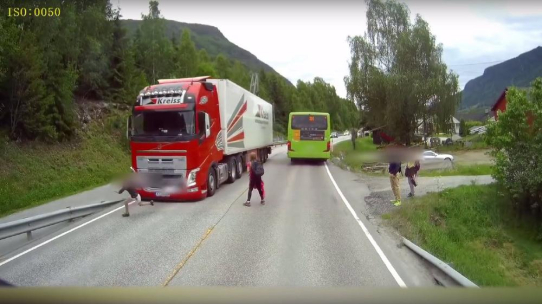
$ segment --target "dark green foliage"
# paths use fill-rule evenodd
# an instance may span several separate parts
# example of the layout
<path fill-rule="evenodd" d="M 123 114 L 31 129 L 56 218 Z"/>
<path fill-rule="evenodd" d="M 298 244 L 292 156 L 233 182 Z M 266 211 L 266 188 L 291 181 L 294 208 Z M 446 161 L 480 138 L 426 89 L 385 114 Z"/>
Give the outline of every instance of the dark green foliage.
<path fill-rule="evenodd" d="M 165 20 L 165 33 L 166 37 L 178 39 L 181 35 L 182 31 L 186 29 L 190 30 L 192 40 L 193 40 L 197 49 L 205 49 L 209 56 L 214 58 L 221 54 L 228 58 L 239 61 L 248 67 L 249 69 L 257 71 L 261 69 L 267 72 L 277 73 L 276 71 L 268 65 L 258 59 L 257 57 L 227 40 L 218 28 L 209 25 L 193 24 L 184 23 L 170 20 Z M 141 20 L 122 20 L 122 24 L 126 27 L 130 36 L 135 36 L 142 22 Z M 283 77 L 286 82 L 291 85 L 289 81 Z"/>
<path fill-rule="evenodd" d="M 198 71 L 198 54 L 194 43 L 191 38 L 189 29 L 184 29 L 180 40 L 180 44 L 178 47 L 177 56 L 176 77 L 181 78 L 196 76 L 196 74 Z"/>
<path fill-rule="evenodd" d="M 113 10 L 108 0 L 63 2 L 59 0 L 50 2 L 53 7 L 62 6 L 62 16 L 57 18 L 9 18 L 0 15 L 0 28 L 3 38 L 0 43 L 0 124 L 12 138 L 41 139 L 51 141 L 60 141 L 72 138 L 78 127 L 75 109 L 75 99 L 81 99 L 85 102 L 107 101 L 113 103 L 133 104 L 140 90 L 159 79 L 204 76 L 229 79 L 246 89 L 250 88 L 252 72 L 257 72 L 259 77 L 259 96 L 274 105 L 275 131 L 284 135 L 286 129 L 288 114 L 293 111 L 312 111 L 329 112 L 332 118 L 331 123 L 334 129 L 345 130 L 359 125 L 359 113 L 354 103 L 337 96 L 334 87 L 317 77 L 312 83 L 299 81 L 297 87 L 254 56 L 229 42 L 216 28 L 203 25 L 187 25 L 162 19 L 157 1 L 149 1 L 149 12 L 143 16 L 141 21 L 122 20 L 120 10 Z M 40 1 L 27 1 L 29 7 L 40 5 Z"/>
<path fill-rule="evenodd" d="M 467 129 L 465 121 L 462 118 L 460 121 L 459 135 L 463 137 L 467 136 L 468 134 L 468 129 Z"/>
<path fill-rule="evenodd" d="M 542 155 L 541 151 L 542 145 L 542 78 L 537 78 L 532 85 L 532 89 L 528 92 L 514 88 L 509 89 L 507 95 L 507 110 L 503 113 L 499 113 L 498 121 L 488 124 L 485 139 L 488 145 L 492 147 L 491 155 L 495 158 L 495 167 L 493 175 L 502 188 L 506 190 L 511 198 L 513 203 L 520 211 L 535 214 L 540 221 L 542 215 Z M 527 120 L 530 115 L 531 123 Z"/>
<path fill-rule="evenodd" d="M 442 61 L 443 46 L 436 43 L 436 38 L 430 31 L 429 24 L 417 15 L 414 22 L 410 22 L 409 10 L 406 4 L 393 0 L 367 0 L 367 33 L 363 36 L 349 37 L 348 41 L 351 48 L 351 61 L 349 65 L 350 74 L 344 79 L 348 94 L 362 109 L 365 122 L 369 127 L 385 127 L 385 132 L 409 146 L 412 141 L 420 120 L 426 122 L 428 118 L 432 118 L 438 128 L 444 132 L 451 130 L 450 118 L 455 112 L 460 99 L 458 84 L 458 76 L 450 72 Z"/>

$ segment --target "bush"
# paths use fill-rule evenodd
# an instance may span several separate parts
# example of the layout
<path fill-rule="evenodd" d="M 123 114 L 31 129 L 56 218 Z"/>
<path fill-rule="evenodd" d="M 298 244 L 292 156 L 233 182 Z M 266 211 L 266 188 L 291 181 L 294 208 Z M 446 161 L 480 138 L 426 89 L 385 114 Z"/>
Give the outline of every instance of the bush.
<path fill-rule="evenodd" d="M 510 88 L 506 96 L 507 102 L 507 110 L 503 113 L 499 113 L 498 121 L 488 124 L 486 136 L 486 143 L 492 147 L 491 155 L 495 157 L 496 164 L 493 175 L 501 187 L 507 191 L 515 207 L 522 211 L 532 212 L 540 220 L 542 197 L 542 115 L 542 78 L 538 78 L 533 82 L 530 92 L 521 91 L 515 88 Z M 532 121 L 528 121 L 528 116 L 532 116 Z"/>
<path fill-rule="evenodd" d="M 468 135 L 468 130 L 466 126 L 466 124 L 464 120 L 465 119 L 461 119 L 460 124 L 460 131 L 459 129 L 460 136 L 464 137 Z"/>
<path fill-rule="evenodd" d="M 465 132 L 466 132 L 465 136 L 468 135 L 470 135 L 470 128 L 477 126 L 483 126 L 484 124 L 480 121 L 466 121 L 465 124 Z"/>

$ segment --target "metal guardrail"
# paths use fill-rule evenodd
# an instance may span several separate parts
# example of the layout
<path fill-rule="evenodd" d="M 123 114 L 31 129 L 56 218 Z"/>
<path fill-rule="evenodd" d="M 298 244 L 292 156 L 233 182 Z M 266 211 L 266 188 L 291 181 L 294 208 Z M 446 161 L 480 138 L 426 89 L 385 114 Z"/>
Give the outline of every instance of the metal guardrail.
<path fill-rule="evenodd" d="M 43 228 L 63 222 L 90 215 L 98 210 L 120 202 L 123 200 L 116 200 L 118 201 L 105 202 L 72 208 L 70 207 L 60 210 L 44 214 L 34 216 L 1 224 L 0 225 L 0 240 L 21 234 L 27 233 L 28 240 L 32 238 L 32 231 Z M 273 146 L 283 145 L 288 142 L 284 140 L 282 141 L 274 141 Z"/>
<path fill-rule="evenodd" d="M 0 240 L 21 234 L 27 233 L 28 240 L 32 238 L 31 232 L 38 229 L 46 227 L 66 221 L 70 221 L 74 219 L 86 216 L 106 207 L 116 204 L 123 200 L 117 200 L 115 201 L 105 202 L 94 204 L 77 207 L 70 207 L 52 212 L 38 215 L 22 219 L 0 224 Z"/>
<path fill-rule="evenodd" d="M 478 286 L 455 270 L 447 264 L 416 245 L 410 241 L 403 237 L 402 241 L 404 245 L 405 245 L 416 253 L 442 271 L 447 275 L 454 280 L 459 284 L 464 287 L 473 287 L 477 288 Z"/>

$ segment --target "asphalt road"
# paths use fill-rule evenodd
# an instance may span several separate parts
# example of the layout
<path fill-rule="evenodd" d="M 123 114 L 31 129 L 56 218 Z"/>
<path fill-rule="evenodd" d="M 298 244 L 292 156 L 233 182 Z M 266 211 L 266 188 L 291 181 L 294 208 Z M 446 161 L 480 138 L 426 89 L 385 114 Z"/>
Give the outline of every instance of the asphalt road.
<path fill-rule="evenodd" d="M 225 185 L 212 197 L 198 203 L 158 203 L 153 206 L 131 206 L 131 217 L 121 218 L 122 207 L 115 207 L 70 225 L 47 237 L 28 244 L 2 257 L 0 261 L 0 278 L 19 286 L 281 286 L 392 286 L 431 286 L 431 280 L 412 264 L 404 254 L 364 217 L 366 207 L 363 197 L 370 194 L 369 188 L 352 174 L 331 165 L 307 163 L 291 165 L 283 146 L 275 150 L 265 167 L 266 206 L 260 205 L 257 191 L 253 192 L 252 207 L 243 206 L 247 193 L 248 178 L 246 174 L 234 183 Z"/>

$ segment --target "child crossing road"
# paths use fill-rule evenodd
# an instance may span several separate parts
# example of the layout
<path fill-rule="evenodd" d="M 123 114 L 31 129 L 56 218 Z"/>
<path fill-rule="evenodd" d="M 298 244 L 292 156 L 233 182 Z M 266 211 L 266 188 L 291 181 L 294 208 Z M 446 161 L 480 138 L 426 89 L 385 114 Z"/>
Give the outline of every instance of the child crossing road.
<path fill-rule="evenodd" d="M 248 196 L 247 201 L 243 204 L 248 207 L 252 206 L 250 202 L 252 193 L 254 188 L 256 188 L 261 198 L 261 204 L 264 205 L 265 203 L 265 195 L 264 184 L 262 178 L 264 173 L 263 164 L 257 160 L 256 154 L 252 153 L 250 156 L 250 161 L 248 171 L 249 169 L 249 183 Z"/>

